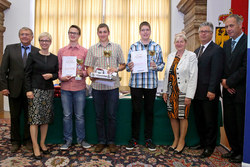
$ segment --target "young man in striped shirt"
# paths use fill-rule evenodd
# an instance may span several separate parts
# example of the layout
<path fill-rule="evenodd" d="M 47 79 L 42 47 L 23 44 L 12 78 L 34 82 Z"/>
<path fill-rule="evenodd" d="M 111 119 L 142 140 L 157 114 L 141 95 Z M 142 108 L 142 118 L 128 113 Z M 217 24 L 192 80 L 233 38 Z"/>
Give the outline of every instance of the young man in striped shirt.
<path fill-rule="evenodd" d="M 126 70 L 131 73 L 130 81 L 129 85 L 131 90 L 132 106 L 133 109 L 132 114 L 132 137 L 129 143 L 126 147 L 127 151 L 133 149 L 137 143 L 139 139 L 140 125 L 140 119 L 143 108 L 142 106 L 144 100 L 145 122 L 145 128 L 144 132 L 145 140 L 146 147 L 151 151 L 157 150 L 155 146 L 152 141 L 153 117 L 153 112 L 154 104 L 158 82 L 157 72 L 163 70 L 165 63 L 163 62 L 162 53 L 160 45 L 156 43 L 150 39 L 151 31 L 151 25 L 147 22 L 142 22 L 139 27 L 139 32 L 141 37 L 140 41 L 137 42 L 131 45 L 128 56 L 127 67 L 126 65 Z M 141 51 L 146 49 L 147 53 L 147 58 L 148 72 L 136 73 L 132 73 L 134 64 L 131 60 L 131 53 L 137 51 Z"/>
<path fill-rule="evenodd" d="M 99 38 L 99 43 L 96 44 L 90 47 L 88 51 L 87 57 L 85 62 L 85 66 L 87 66 L 87 71 L 89 76 L 94 71 L 96 67 L 108 70 L 108 73 L 117 73 L 116 77 L 113 78 L 113 85 L 106 85 L 99 82 L 102 79 L 97 79 L 91 78 L 92 82 L 92 92 L 95 109 L 96 115 L 96 125 L 98 137 L 98 143 L 94 151 L 98 153 L 105 149 L 106 143 L 109 147 L 110 152 L 114 153 L 118 150 L 115 144 L 116 120 L 116 112 L 118 111 L 119 93 L 119 88 L 120 84 L 119 79 L 118 72 L 125 69 L 125 62 L 122 51 L 121 46 L 115 43 L 110 42 L 108 38 L 110 33 L 109 28 L 104 22 L 98 26 L 97 30 L 97 34 Z M 107 124 L 107 128 L 105 128 L 105 109 L 108 119 Z"/>

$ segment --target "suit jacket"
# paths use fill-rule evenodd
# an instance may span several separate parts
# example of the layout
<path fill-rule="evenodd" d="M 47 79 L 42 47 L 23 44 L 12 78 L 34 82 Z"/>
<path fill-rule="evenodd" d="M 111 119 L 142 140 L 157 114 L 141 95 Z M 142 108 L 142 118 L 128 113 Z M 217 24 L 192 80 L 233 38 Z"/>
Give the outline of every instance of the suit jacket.
<path fill-rule="evenodd" d="M 191 52 L 192 51 L 185 50 L 177 66 L 176 70 L 178 87 L 181 92 L 186 93 L 186 97 L 189 98 L 193 99 L 194 98 L 197 82 L 197 76 L 198 72 L 197 59 L 195 53 Z M 168 87 L 168 83 L 169 71 L 175 58 L 176 52 L 173 52 L 168 55 L 168 56 L 165 74 L 163 86 L 163 92 L 165 93 L 169 93 Z"/>
<path fill-rule="evenodd" d="M 220 91 L 220 84 L 223 73 L 224 52 L 223 49 L 212 41 L 211 41 L 203 53 L 198 59 L 198 78 L 197 87 L 195 95 L 195 99 L 202 100 L 208 100 L 207 95 L 208 90 L 210 92 L 215 93 L 216 96 L 220 96 L 221 92 Z M 200 49 L 200 46 L 199 48 L 195 50 L 197 56 Z"/>
<path fill-rule="evenodd" d="M 224 70 L 223 79 L 226 79 L 226 83 L 230 88 L 234 88 L 236 90 L 236 94 L 232 95 L 228 93 L 227 89 L 223 89 L 223 97 L 225 101 L 228 98 L 233 98 L 234 102 L 241 103 L 245 103 L 246 87 L 246 80 L 247 60 L 247 37 L 244 33 L 243 35 L 238 42 L 234 49 L 232 53 L 231 52 L 231 43 L 232 39 L 227 40 L 224 44 L 223 48 L 225 52 L 226 56 L 225 57 L 225 65 Z"/>
<path fill-rule="evenodd" d="M 11 92 L 9 96 L 14 98 L 19 96 L 22 91 L 24 87 L 24 66 L 22 58 L 21 43 L 19 43 L 15 44 L 7 45 L 4 52 L 0 69 L 0 80 L 1 88 L 0 90 L 7 89 Z M 35 52 L 39 51 L 39 49 L 33 46 L 31 46 L 31 52 Z"/>

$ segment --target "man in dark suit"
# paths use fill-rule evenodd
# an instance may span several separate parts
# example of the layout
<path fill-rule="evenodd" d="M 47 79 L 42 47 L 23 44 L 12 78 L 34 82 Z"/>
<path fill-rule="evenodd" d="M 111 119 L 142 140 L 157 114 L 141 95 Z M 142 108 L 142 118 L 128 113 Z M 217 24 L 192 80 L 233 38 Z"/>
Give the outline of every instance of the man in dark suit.
<path fill-rule="evenodd" d="M 247 56 L 247 37 L 242 31 L 242 18 L 237 15 L 233 14 L 228 17 L 225 22 L 225 26 L 227 33 L 231 38 L 225 42 L 223 47 L 226 54 L 225 59 L 225 64 L 223 77 L 222 81 L 223 89 L 223 96 L 224 118 L 224 125 L 226 133 L 230 146 L 233 149 L 228 153 L 221 156 L 224 158 L 229 158 L 229 162 L 238 163 L 242 162 L 243 156 L 243 145 L 244 131 L 245 109 L 246 83 Z"/>
<path fill-rule="evenodd" d="M 29 53 L 34 51 L 38 51 L 39 49 L 32 46 L 31 42 L 33 38 L 33 34 L 32 30 L 26 27 L 24 27 L 19 30 L 19 36 L 21 43 L 7 45 L 4 52 L 0 69 L 0 85 L 1 83 L 0 89 L 2 94 L 9 97 L 9 101 L 11 121 L 11 141 L 12 145 L 10 149 L 12 152 L 16 152 L 20 147 L 22 142 L 20 132 L 20 117 L 22 110 L 24 111 L 25 121 L 23 142 L 27 149 L 32 149 L 29 130 L 29 126 L 27 122 L 28 115 L 28 111 L 26 94 L 24 88 L 24 69 L 27 57 Z"/>
<path fill-rule="evenodd" d="M 212 41 L 213 33 L 213 24 L 209 22 L 205 22 L 200 25 L 199 30 L 199 37 L 201 44 L 199 48 L 195 50 L 198 58 L 198 80 L 196 92 L 193 102 L 194 111 L 195 115 L 196 125 L 200 139 L 200 145 L 204 150 L 200 157 L 203 158 L 209 157 L 213 152 L 216 145 L 217 136 L 218 132 L 218 107 L 220 94 L 220 82 L 222 77 L 223 71 L 223 67 L 224 53 L 223 49 Z"/>

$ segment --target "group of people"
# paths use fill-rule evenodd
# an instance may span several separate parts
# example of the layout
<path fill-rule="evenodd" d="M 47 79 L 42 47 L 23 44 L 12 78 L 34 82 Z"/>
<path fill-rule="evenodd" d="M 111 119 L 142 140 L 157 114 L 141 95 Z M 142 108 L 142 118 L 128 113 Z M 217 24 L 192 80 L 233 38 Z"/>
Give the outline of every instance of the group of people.
<path fill-rule="evenodd" d="M 131 73 L 129 84 L 132 103 L 132 135 L 126 146 L 126 150 L 132 150 L 138 143 L 139 138 L 141 113 L 145 111 L 145 146 L 151 151 L 156 150 L 156 146 L 153 142 L 152 135 L 155 97 L 158 84 L 158 71 L 162 71 L 165 65 L 163 61 L 161 46 L 150 39 L 151 27 L 149 23 L 145 21 L 139 25 L 140 40 L 130 46 L 127 63 L 126 65 L 122 50 L 120 45 L 109 41 L 110 29 L 104 22 L 98 26 L 97 31 L 99 42 L 87 49 L 79 45 L 78 41 L 81 35 L 81 29 L 75 25 L 71 25 L 68 31 L 69 44 L 59 50 L 57 56 L 48 51 L 53 38 L 46 32 L 40 34 L 39 38 L 40 50 L 32 45 L 33 33 L 31 29 L 24 27 L 20 29 L 19 36 L 21 43 L 9 45 L 5 49 L 0 70 L 1 93 L 9 97 L 11 120 L 11 151 L 16 153 L 22 142 L 20 135 L 19 119 L 22 110 L 24 110 L 25 122 L 23 144 L 29 149 L 33 149 L 34 159 L 42 159 L 41 153 L 49 155 L 49 149 L 45 146 L 45 141 L 49 123 L 53 122 L 53 99 L 54 95 L 53 80 L 59 78 L 61 82 L 61 96 L 63 111 L 63 131 L 65 143 L 59 149 L 66 150 L 72 145 L 72 117 L 74 113 L 77 142 L 85 148 L 92 147 L 85 139 L 84 114 L 86 90 L 85 78 L 89 76 L 98 68 L 106 69 L 109 74 L 116 73 L 113 78 L 113 85 L 103 84 L 98 78 L 90 77 L 92 84 L 92 93 L 96 116 L 96 124 L 98 139 L 98 143 L 95 148 L 95 152 L 100 153 L 107 145 L 111 153 L 118 151 L 115 143 L 116 121 L 119 99 L 119 77 L 118 72 L 125 69 Z M 163 87 L 163 99 L 167 105 L 167 111 L 171 124 L 174 136 L 174 141 L 168 149 L 175 154 L 181 154 L 185 147 L 185 138 L 188 126 L 188 118 L 191 102 L 194 109 L 197 130 L 200 138 L 200 145 L 193 149 L 204 149 L 201 158 L 210 157 L 216 145 L 218 130 L 218 107 L 221 94 L 220 84 L 223 88 L 223 94 L 224 124 L 229 143 L 232 149 L 229 153 L 222 155 L 223 159 L 228 157 L 231 162 L 241 162 L 243 154 L 244 120 L 245 106 L 247 51 L 247 41 L 246 36 L 242 31 L 242 20 L 237 14 L 228 16 L 225 22 L 226 31 L 231 38 L 225 42 L 223 49 L 212 41 L 214 28 L 211 22 L 205 22 L 200 25 L 199 30 L 200 47 L 193 52 L 186 49 L 188 40 L 184 32 L 176 34 L 174 42 L 176 51 L 168 54 Z M 136 65 L 133 61 L 134 53 L 140 51 L 145 51 L 147 58 L 147 70 L 142 72 L 133 71 Z M 63 74 L 63 63 L 68 56 L 77 59 L 77 77 L 70 76 Z M 38 126 L 41 134 L 40 144 L 38 144 Z M 105 126 L 105 119 L 107 119 L 107 126 Z M 109 54 L 107 59 L 105 53 Z"/>

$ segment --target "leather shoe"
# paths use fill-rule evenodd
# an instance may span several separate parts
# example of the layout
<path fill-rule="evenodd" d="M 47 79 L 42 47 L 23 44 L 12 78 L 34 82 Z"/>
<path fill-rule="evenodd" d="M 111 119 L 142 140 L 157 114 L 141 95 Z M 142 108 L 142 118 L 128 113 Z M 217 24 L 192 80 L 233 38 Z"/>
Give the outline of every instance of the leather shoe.
<path fill-rule="evenodd" d="M 41 146 L 40 147 L 40 152 L 41 150 L 43 154 L 50 154 L 50 152 L 47 148 L 47 150 L 43 150 Z"/>
<path fill-rule="evenodd" d="M 105 148 L 105 144 L 97 144 L 94 151 L 97 153 L 99 153 Z"/>
<path fill-rule="evenodd" d="M 200 154 L 200 158 L 206 158 L 211 156 L 213 152 L 213 150 L 211 149 L 205 149 L 201 155 Z"/>
<path fill-rule="evenodd" d="M 173 151 L 177 148 L 175 147 L 173 147 L 171 145 L 168 149 L 169 151 Z"/>
<path fill-rule="evenodd" d="M 117 152 L 117 148 L 115 144 L 109 144 L 109 149 L 111 153 L 116 153 Z"/>
<path fill-rule="evenodd" d="M 231 158 L 233 155 L 234 153 L 235 155 L 234 151 L 231 151 L 225 154 L 221 155 L 222 158 Z"/>
<path fill-rule="evenodd" d="M 12 144 L 10 150 L 13 154 L 14 153 L 18 151 L 20 147 L 20 145 L 18 144 Z"/>
<path fill-rule="evenodd" d="M 204 148 L 200 145 L 198 145 L 196 146 L 189 147 L 189 149 L 194 150 L 199 150 Z"/>
<path fill-rule="evenodd" d="M 239 155 L 234 156 L 229 159 L 229 162 L 234 163 L 241 163 L 243 161 L 243 157 L 240 153 Z"/>
<path fill-rule="evenodd" d="M 182 150 L 179 151 L 175 149 L 173 153 L 174 154 L 181 154 L 183 151 L 185 147 L 185 145 L 182 149 Z"/>

